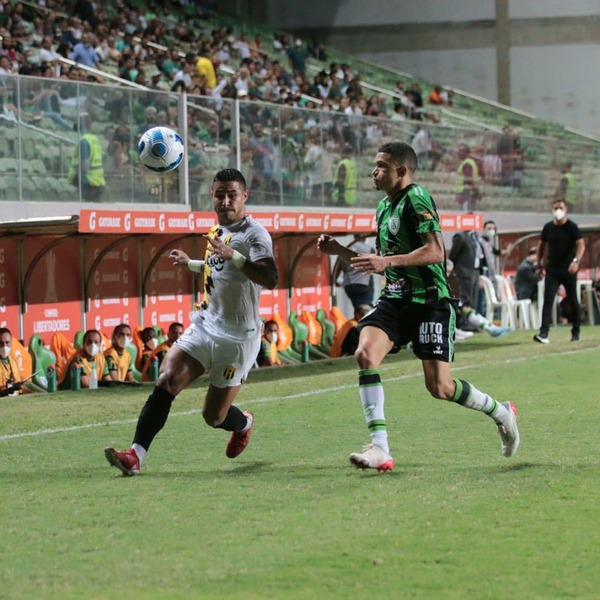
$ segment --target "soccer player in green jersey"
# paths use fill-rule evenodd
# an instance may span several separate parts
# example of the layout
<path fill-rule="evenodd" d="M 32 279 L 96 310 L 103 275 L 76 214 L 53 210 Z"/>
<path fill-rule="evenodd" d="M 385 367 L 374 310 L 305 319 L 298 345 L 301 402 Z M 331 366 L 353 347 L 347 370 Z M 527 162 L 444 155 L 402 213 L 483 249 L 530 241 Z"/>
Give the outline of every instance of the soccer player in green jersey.
<path fill-rule="evenodd" d="M 516 408 L 512 402 L 500 403 L 465 380 L 452 378 L 450 367 L 454 352 L 455 304 L 445 275 L 445 253 L 436 206 L 428 191 L 411 180 L 418 163 L 413 148 L 403 142 L 384 143 L 378 150 L 372 175 L 375 187 L 386 194 L 377 209 L 377 254 L 359 254 L 343 246 L 329 235 L 320 235 L 317 248 L 328 254 L 341 256 L 361 272 L 385 274 L 385 286 L 374 309 L 359 322 L 359 343 L 355 355 L 359 370 L 359 393 L 372 442 L 360 452 L 350 454 L 350 462 L 358 468 L 385 471 L 393 469 L 394 460 L 390 453 L 384 411 L 384 393 L 378 368 L 386 355 L 411 341 L 414 353 L 422 362 L 426 388 L 434 398 L 450 401 L 489 415 L 496 423 L 501 439 L 502 456 L 513 457 L 520 443 L 516 419 Z"/>

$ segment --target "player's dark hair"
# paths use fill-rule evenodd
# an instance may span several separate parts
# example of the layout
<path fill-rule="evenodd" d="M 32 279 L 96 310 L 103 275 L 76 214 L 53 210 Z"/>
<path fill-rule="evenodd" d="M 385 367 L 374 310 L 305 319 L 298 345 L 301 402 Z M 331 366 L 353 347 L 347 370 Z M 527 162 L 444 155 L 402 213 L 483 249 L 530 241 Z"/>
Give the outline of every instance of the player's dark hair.
<path fill-rule="evenodd" d="M 8 333 L 12 338 L 12 334 L 9 329 L 5 327 L 1 327 L 0 330 L 0 335 Z"/>
<path fill-rule="evenodd" d="M 152 327 L 147 327 L 142 330 L 141 334 L 141 338 L 144 343 L 156 336 L 157 338 L 157 335 L 156 330 Z"/>
<path fill-rule="evenodd" d="M 279 329 L 278 324 L 275 320 L 271 319 L 269 320 L 267 320 L 264 324 L 264 330 L 266 331 L 269 326 L 274 325 Z"/>
<path fill-rule="evenodd" d="M 402 142 L 390 142 L 382 145 L 378 148 L 378 152 L 389 154 L 394 162 L 400 166 L 406 166 L 408 170 L 413 173 L 417 170 L 418 160 L 414 150 L 410 145 Z"/>
<path fill-rule="evenodd" d="M 102 337 L 100 333 L 97 329 L 89 329 L 84 333 L 83 342 L 84 346 L 89 335 L 94 334 L 98 334 L 99 337 L 102 342 Z"/>
<path fill-rule="evenodd" d="M 184 327 L 182 323 L 178 322 L 174 322 L 169 325 L 169 331 L 173 330 L 176 327 Z"/>
<path fill-rule="evenodd" d="M 124 328 L 129 328 L 131 331 L 131 326 L 127 323 L 119 323 L 121 324 L 117 325 L 113 331 L 113 336 L 117 336 Z"/>
<path fill-rule="evenodd" d="M 216 173 L 213 179 L 213 183 L 216 182 L 225 182 L 236 181 L 240 183 L 247 190 L 247 184 L 245 179 L 243 175 L 239 170 L 231 168 L 227 168 L 221 170 Z"/>
<path fill-rule="evenodd" d="M 490 224 L 495 226 L 496 228 L 496 223 L 492 220 L 488 220 L 484 222 L 484 228 L 488 225 Z"/>

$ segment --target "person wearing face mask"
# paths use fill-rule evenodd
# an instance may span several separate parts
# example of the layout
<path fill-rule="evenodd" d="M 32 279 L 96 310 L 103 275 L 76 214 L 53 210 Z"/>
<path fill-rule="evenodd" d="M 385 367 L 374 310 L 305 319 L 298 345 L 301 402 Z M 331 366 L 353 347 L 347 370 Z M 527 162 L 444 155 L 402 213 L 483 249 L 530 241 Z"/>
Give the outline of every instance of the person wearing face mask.
<path fill-rule="evenodd" d="M 532 337 L 538 343 L 549 344 L 548 332 L 552 319 L 552 311 L 556 294 L 560 285 L 564 287 L 572 321 L 571 341 L 575 342 L 580 340 L 580 307 L 577 297 L 577 275 L 582 257 L 585 251 L 585 243 L 578 227 L 574 222 L 567 218 L 567 206 L 564 200 L 555 200 L 552 204 L 552 210 L 553 220 L 545 224 L 542 230 L 541 237 L 537 250 L 537 261 L 539 270 L 545 269 L 543 309 L 540 332 Z"/>
<path fill-rule="evenodd" d="M 9 329 L 4 327 L 0 329 L 0 397 L 22 394 L 22 380 L 17 361 L 15 357 L 11 352 L 12 344 L 12 335 Z"/>
<path fill-rule="evenodd" d="M 496 279 L 496 257 L 501 255 L 501 251 L 497 248 L 496 241 L 497 228 L 494 221 L 489 220 L 484 223 L 484 231 L 479 237 L 479 243 L 482 249 L 482 253 L 479 270 L 481 275 L 488 277 L 493 285 L 497 296 L 498 294 Z M 485 292 L 481 286 L 479 292 L 478 303 L 476 309 L 481 314 L 485 313 Z"/>
<path fill-rule="evenodd" d="M 101 352 L 102 337 L 98 330 L 92 329 L 85 332 L 83 340 L 83 345 L 71 356 L 63 373 L 63 377 L 59 380 L 58 384 L 60 389 L 72 389 L 73 385 L 72 378 L 77 371 L 71 367 L 79 367 L 80 389 L 89 389 L 91 379 L 92 365 L 95 364 L 97 375 L 97 379 L 106 381 L 110 380 L 110 376 L 104 355 Z"/>
<path fill-rule="evenodd" d="M 152 327 L 145 327 L 141 333 L 141 337 L 143 344 L 143 350 L 139 362 L 138 368 L 142 375 L 142 381 L 152 381 L 150 371 L 155 352 L 159 344 L 156 330 Z"/>
<path fill-rule="evenodd" d="M 261 341 L 261 346 L 256 361 L 259 367 L 278 366 L 283 364 L 277 353 L 277 343 L 279 334 L 279 330 L 277 322 L 273 320 L 268 320 L 264 325 L 263 333 Z"/>
<path fill-rule="evenodd" d="M 124 322 L 114 328 L 111 340 L 111 346 L 106 350 L 104 354 L 110 376 L 113 381 L 130 382 L 134 382 L 132 363 L 132 356 L 126 348 L 132 341 L 132 332 L 130 326 Z"/>

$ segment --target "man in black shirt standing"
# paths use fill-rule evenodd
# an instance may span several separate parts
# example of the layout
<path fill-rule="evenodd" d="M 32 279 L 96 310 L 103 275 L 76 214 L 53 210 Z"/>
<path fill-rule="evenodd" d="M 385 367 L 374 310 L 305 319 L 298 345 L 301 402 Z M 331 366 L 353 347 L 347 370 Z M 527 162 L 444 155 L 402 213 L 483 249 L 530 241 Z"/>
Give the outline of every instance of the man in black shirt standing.
<path fill-rule="evenodd" d="M 541 326 L 539 334 L 534 335 L 534 340 L 545 344 L 549 343 L 548 332 L 550 325 L 554 299 L 560 285 L 564 286 L 572 318 L 572 332 L 571 341 L 579 341 L 580 331 L 580 307 L 577 297 L 577 274 L 581 260 L 585 250 L 585 244 L 578 226 L 566 217 L 567 207 L 563 200 L 555 200 L 552 205 L 553 221 L 545 224 L 542 231 L 537 253 L 538 268 L 546 268 L 544 297 Z M 547 245 L 548 249 L 546 263 L 542 262 Z"/>

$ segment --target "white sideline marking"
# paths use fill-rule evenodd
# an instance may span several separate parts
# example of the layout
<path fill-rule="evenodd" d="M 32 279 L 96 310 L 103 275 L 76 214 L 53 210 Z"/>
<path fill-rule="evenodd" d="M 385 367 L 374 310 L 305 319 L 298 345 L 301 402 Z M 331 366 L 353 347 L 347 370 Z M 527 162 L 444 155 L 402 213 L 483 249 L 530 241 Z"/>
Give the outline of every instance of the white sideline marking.
<path fill-rule="evenodd" d="M 108 426 L 137 423 L 138 418 L 113 421 L 100 422 L 60 428 L 46 429 L 12 434 L 0 435 L 0 441 L 39 436 L 43 435 L 68 432 Z M 356 383 L 312 390 L 305 392 L 284 396 L 259 398 L 252 400 L 237 402 L 236 406 L 242 406 L 250 404 L 259 404 L 283 400 L 295 399 L 318 394 L 329 393 L 357 387 Z M 536 355 L 521 358 L 504 360 L 499 362 L 495 361 L 460 366 L 451 368 L 453 372 L 494 365 L 516 363 L 541 358 Z M 564 351 L 544 356 L 556 356 L 574 354 L 598 350 L 598 347 Z M 420 370 L 416 373 L 387 378 L 384 383 L 424 376 Z M 190 409 L 192 410 L 170 413 L 171 417 L 195 415 L 200 413 L 201 409 Z M 396 368 L 396 364 L 388 367 L 379 368 L 382 373 Z"/>

